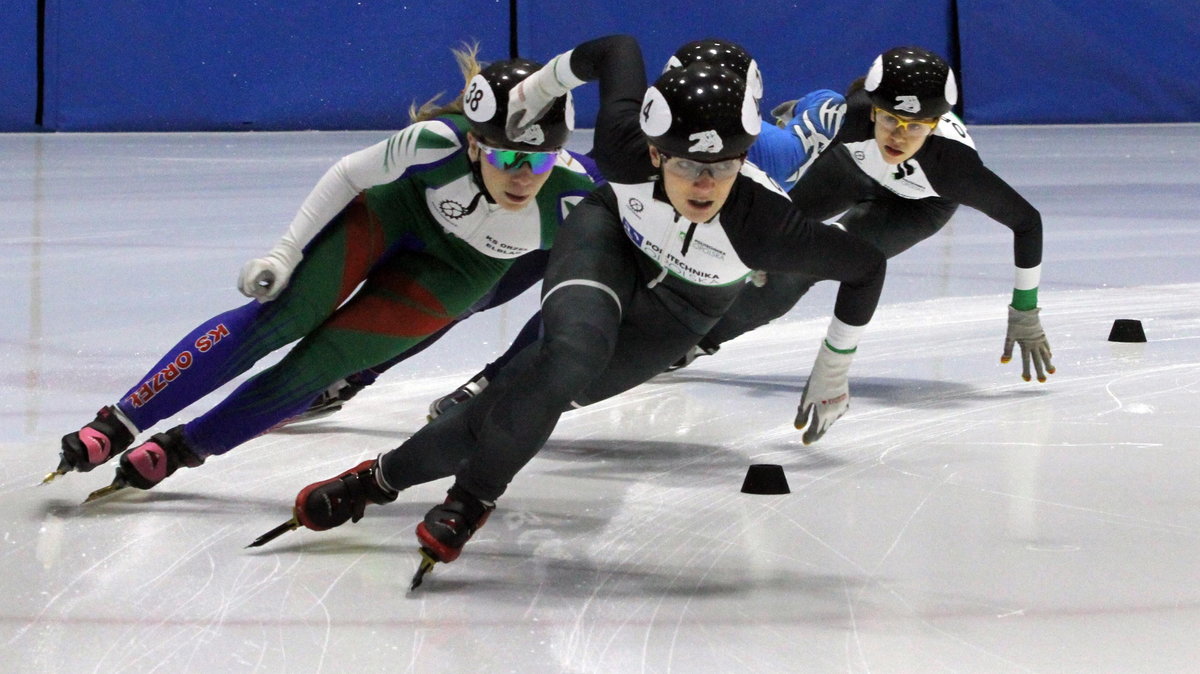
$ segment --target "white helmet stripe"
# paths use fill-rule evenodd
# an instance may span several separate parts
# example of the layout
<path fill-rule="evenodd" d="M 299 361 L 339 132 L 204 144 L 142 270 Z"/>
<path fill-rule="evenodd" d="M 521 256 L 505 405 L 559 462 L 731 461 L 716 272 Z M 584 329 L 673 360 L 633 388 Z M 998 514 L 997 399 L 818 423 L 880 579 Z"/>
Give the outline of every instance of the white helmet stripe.
<path fill-rule="evenodd" d="M 956 104 L 958 99 L 958 91 L 955 76 L 952 69 L 947 69 L 947 77 L 944 88 L 944 99 L 952 106 Z"/>
<path fill-rule="evenodd" d="M 882 81 L 883 75 L 883 56 L 879 54 L 874 61 L 866 77 L 864 87 L 868 92 L 872 92 L 876 90 Z"/>

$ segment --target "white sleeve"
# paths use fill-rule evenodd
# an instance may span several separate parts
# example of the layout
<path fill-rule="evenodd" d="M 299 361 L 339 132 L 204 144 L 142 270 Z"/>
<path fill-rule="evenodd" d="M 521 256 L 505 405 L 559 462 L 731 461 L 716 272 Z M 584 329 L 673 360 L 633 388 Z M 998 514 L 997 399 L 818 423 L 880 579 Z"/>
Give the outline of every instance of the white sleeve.
<path fill-rule="evenodd" d="M 323 175 L 303 202 L 277 246 L 285 246 L 299 252 L 359 193 L 371 187 L 391 182 L 401 177 L 413 166 L 438 160 L 456 152 L 462 147 L 453 130 L 445 122 L 427 121 L 411 125 L 386 140 L 342 158 Z M 422 133 L 436 133 L 444 142 L 420 143 Z"/>

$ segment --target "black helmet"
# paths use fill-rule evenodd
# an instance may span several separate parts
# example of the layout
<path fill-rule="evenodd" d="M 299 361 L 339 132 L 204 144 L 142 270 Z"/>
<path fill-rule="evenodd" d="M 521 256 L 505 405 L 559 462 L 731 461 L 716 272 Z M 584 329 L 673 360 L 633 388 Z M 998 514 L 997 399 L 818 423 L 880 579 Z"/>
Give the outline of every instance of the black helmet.
<path fill-rule="evenodd" d="M 761 99 L 763 91 L 762 77 L 755 59 L 741 46 L 736 43 L 717 38 L 708 38 L 687 43 L 676 50 L 664 67 L 663 71 L 695 62 L 701 62 L 731 70 L 748 83 L 755 98 Z"/>
<path fill-rule="evenodd" d="M 509 89 L 542 67 L 539 63 L 523 59 L 510 59 L 489 64 L 470 80 L 463 94 L 464 111 L 475 134 L 491 143 L 513 149 L 535 151 L 553 150 L 564 146 L 574 125 L 574 111 L 570 93 L 556 99 L 540 120 L 534 124 L 517 141 L 507 140 L 505 129 L 507 117 Z"/>
<path fill-rule="evenodd" d="M 741 77 L 729 70 L 701 62 L 669 69 L 647 90 L 642 103 L 640 117 L 641 128 L 654 146 L 669 155 L 710 162 L 744 155 L 755 140 L 761 127 L 757 103 L 749 93 Z"/>
<path fill-rule="evenodd" d="M 887 51 L 876 58 L 867 75 L 864 85 L 873 103 L 884 110 L 907 117 L 922 118 L 937 118 L 949 111 L 958 100 L 958 90 L 953 72 L 941 57 L 920 47 L 897 47 Z"/>

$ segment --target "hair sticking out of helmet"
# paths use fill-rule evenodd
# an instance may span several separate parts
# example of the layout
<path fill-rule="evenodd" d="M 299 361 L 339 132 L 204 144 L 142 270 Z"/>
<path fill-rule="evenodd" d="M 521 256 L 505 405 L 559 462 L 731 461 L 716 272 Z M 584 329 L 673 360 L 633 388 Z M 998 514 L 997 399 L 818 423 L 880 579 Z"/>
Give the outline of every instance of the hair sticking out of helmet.
<path fill-rule="evenodd" d="M 541 151 L 557 149 L 565 145 L 574 126 L 574 108 L 570 93 L 557 99 L 538 122 L 532 125 L 519 140 L 507 140 L 505 130 L 508 113 L 509 89 L 542 67 L 538 63 L 523 59 L 510 59 L 492 63 L 485 67 L 468 82 L 463 94 L 463 109 L 475 134 L 486 140 L 489 145 L 527 151 Z"/>
<path fill-rule="evenodd" d="M 653 145 L 668 155 L 710 162 L 744 155 L 756 139 L 761 127 L 757 103 L 747 90 L 744 80 L 730 70 L 700 62 L 696 62 L 665 71 L 645 93 L 640 114 L 641 128 Z"/>
<path fill-rule="evenodd" d="M 958 89 L 953 72 L 941 57 L 920 47 L 905 46 L 891 49 L 876 58 L 865 79 L 864 87 L 875 105 L 895 114 L 911 118 L 936 118 L 948 112 L 958 100 Z"/>

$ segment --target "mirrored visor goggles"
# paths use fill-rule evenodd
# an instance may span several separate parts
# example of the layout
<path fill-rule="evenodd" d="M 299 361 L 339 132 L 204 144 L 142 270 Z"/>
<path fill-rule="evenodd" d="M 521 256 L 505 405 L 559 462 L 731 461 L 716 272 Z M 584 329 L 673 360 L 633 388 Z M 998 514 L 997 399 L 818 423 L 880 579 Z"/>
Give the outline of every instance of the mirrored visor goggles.
<path fill-rule="evenodd" d="M 532 152 L 495 148 L 477 141 L 477 145 L 488 163 L 494 167 L 503 171 L 510 172 L 518 171 L 522 166 L 528 166 L 533 174 L 542 174 L 551 170 L 556 162 L 559 151 Z"/>
<path fill-rule="evenodd" d="M 661 152 L 659 153 L 663 160 L 663 165 L 666 170 L 679 177 L 691 181 L 698 180 L 704 172 L 708 172 L 714 180 L 723 180 L 734 176 L 739 172 L 745 160 L 745 156 L 738 157 L 712 162 L 707 162 L 671 156 Z"/>

